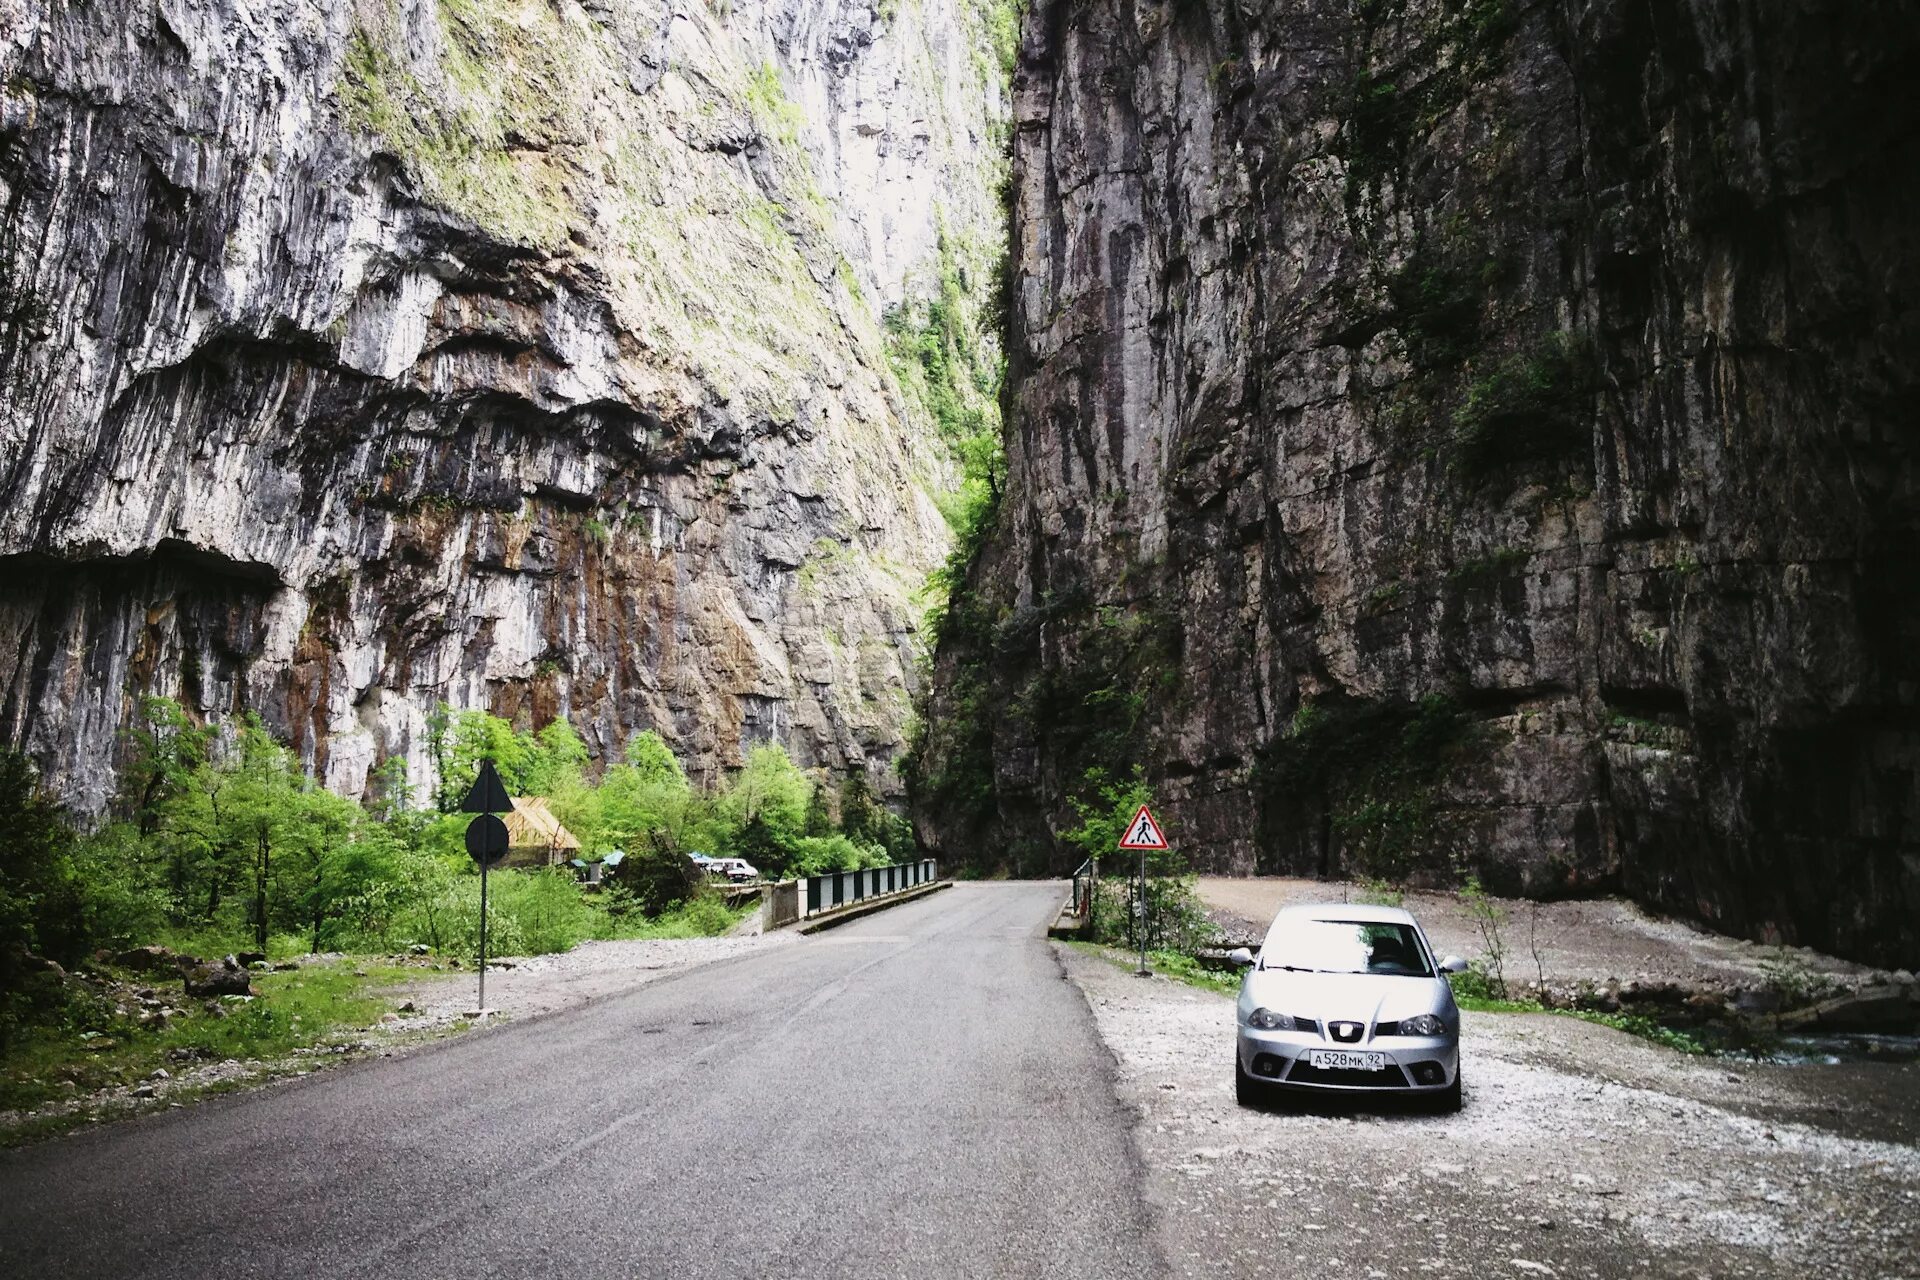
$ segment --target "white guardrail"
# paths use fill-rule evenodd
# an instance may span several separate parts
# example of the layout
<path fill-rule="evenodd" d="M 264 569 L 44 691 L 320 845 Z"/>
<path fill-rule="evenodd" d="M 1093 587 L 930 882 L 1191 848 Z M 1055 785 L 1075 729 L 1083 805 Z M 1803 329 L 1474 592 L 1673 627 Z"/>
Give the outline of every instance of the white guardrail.
<path fill-rule="evenodd" d="M 933 883 L 938 878 L 935 860 L 925 860 L 854 871 L 838 871 L 770 885 L 766 893 L 765 923 L 770 929 L 870 900 L 883 898 Z"/>

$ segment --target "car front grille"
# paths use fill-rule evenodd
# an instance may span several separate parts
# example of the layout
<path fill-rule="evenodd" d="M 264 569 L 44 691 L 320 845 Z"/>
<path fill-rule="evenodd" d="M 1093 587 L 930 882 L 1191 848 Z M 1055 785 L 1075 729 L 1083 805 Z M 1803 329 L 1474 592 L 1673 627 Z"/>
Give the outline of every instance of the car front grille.
<path fill-rule="evenodd" d="M 1286 1079 L 1287 1084 L 1337 1085 L 1382 1088 L 1407 1088 L 1409 1084 L 1404 1072 L 1390 1062 L 1384 1071 L 1315 1068 L 1304 1056 L 1297 1059 Z"/>

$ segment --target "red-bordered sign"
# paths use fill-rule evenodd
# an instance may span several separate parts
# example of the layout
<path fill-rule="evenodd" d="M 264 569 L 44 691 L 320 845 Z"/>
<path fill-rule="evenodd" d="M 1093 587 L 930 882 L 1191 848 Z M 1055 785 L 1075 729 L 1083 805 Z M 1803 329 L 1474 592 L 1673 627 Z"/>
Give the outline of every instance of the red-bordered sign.
<path fill-rule="evenodd" d="M 1125 850 L 1165 850 L 1169 848 L 1159 825 L 1147 805 L 1143 804 L 1136 813 L 1119 843 L 1119 848 Z"/>

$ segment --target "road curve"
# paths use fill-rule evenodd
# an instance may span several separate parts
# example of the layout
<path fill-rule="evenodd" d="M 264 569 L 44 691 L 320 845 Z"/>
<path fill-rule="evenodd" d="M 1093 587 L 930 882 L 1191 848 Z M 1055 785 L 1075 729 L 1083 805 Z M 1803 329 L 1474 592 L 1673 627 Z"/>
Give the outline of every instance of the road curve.
<path fill-rule="evenodd" d="M 588 1006 L 382 1061 L 0 1155 L 0 1275 L 128 1277 L 1151 1276 L 1164 1272 L 1152 1249 L 1140 1169 L 1112 1085 L 1112 1064 L 1079 993 L 1063 979 L 1043 937 L 1061 888 L 1016 883 L 965 885 L 782 948 L 691 971 Z"/>

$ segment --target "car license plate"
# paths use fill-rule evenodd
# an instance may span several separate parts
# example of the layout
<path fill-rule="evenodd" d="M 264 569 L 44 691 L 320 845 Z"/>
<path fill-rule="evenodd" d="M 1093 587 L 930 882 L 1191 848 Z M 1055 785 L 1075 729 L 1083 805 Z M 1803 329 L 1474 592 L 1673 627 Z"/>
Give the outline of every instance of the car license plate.
<path fill-rule="evenodd" d="M 1382 1071 L 1386 1069 L 1387 1062 L 1385 1053 L 1327 1050 L 1309 1050 L 1309 1064 L 1316 1069 L 1339 1070 Z"/>

